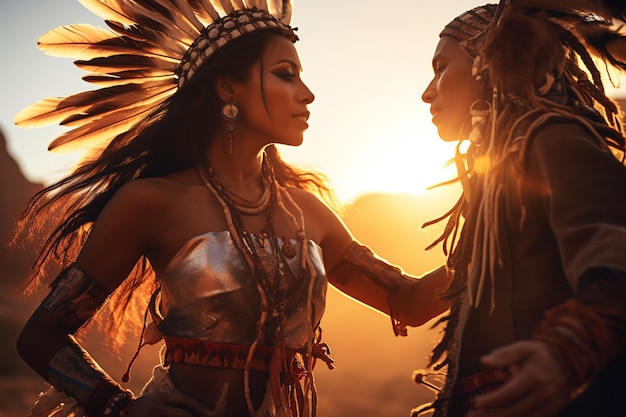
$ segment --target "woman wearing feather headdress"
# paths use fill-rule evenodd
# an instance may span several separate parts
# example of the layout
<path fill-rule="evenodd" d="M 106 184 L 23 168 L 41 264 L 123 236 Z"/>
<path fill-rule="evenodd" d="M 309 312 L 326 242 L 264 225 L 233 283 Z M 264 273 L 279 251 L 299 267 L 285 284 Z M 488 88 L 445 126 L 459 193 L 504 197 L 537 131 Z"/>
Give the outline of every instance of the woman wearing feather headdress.
<path fill-rule="evenodd" d="M 442 140 L 460 140 L 456 161 L 463 193 L 455 207 L 440 220 L 449 219 L 441 237 L 454 278 L 445 296 L 452 302 L 443 339 L 433 352 L 431 363 L 437 370 L 447 366 L 446 381 L 434 403 L 413 409 L 413 416 L 435 409 L 434 416 L 469 416 L 552 417 L 573 400 L 580 401 L 614 362 L 622 364 L 626 342 L 626 172 L 624 161 L 626 147 L 617 105 L 606 96 L 600 74 L 592 55 L 604 60 L 606 66 L 626 70 L 626 39 L 619 31 L 626 18 L 623 2 L 593 1 L 504 1 L 477 7 L 458 16 L 443 29 L 432 62 L 434 77 L 423 94 Z M 618 406 L 598 402 L 585 415 L 625 415 L 622 397 Z M 613 383 L 624 389 L 623 375 Z"/>
<path fill-rule="evenodd" d="M 90 73 L 84 78 L 102 88 L 63 98 L 46 99 L 24 110 L 15 119 L 20 126 L 58 123 L 74 128 L 52 142 L 50 149 L 65 149 L 84 144 L 96 149 L 66 178 L 35 195 L 20 221 L 22 230 L 30 231 L 39 222 L 57 221 L 37 258 L 30 284 L 35 285 L 45 278 L 44 266 L 59 260 L 63 269 L 19 336 L 18 349 L 23 358 L 53 386 L 34 406 L 33 415 L 114 416 L 315 416 L 316 398 L 312 372 L 316 359 L 332 364 L 319 327 L 324 310 L 327 282 L 390 316 L 396 335 L 405 334 L 405 324 L 418 325 L 444 311 L 448 305 L 429 295 L 448 286 L 447 272 L 442 268 L 416 280 L 375 257 L 369 249 L 355 242 L 333 211 L 318 198 L 331 194 L 322 176 L 297 170 L 282 160 L 273 144 L 300 145 L 307 126 L 308 106 L 315 98 L 300 77 L 301 65 L 293 43 L 298 39 L 289 24 L 291 11 L 289 2 L 241 0 L 116 0 L 81 0 L 85 5 L 104 18 L 111 31 L 80 24 L 59 28 L 41 37 L 39 46 L 51 54 L 78 58 L 76 64 Z M 73 337 L 95 318 L 108 319 L 110 338 L 128 323 L 143 323 L 139 347 L 164 341 L 163 360 L 138 398 L 107 375 Z M 426 295 L 420 304 L 414 299 L 421 294 Z"/>

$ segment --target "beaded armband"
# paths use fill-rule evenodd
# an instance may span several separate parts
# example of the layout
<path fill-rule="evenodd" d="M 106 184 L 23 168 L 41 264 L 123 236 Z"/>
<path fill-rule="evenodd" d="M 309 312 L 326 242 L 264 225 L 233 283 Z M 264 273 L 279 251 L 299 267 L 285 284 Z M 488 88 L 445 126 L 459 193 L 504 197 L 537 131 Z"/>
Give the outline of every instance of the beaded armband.
<path fill-rule="evenodd" d="M 47 297 L 42 301 L 41 305 L 54 315 L 62 324 L 69 334 L 73 334 L 97 313 L 108 297 L 108 293 L 96 283 L 83 271 L 79 267 L 74 263 L 61 272 L 51 285 L 51 290 Z"/>
<path fill-rule="evenodd" d="M 396 336 L 400 335 L 405 336 L 407 335 L 406 325 L 400 322 L 398 318 L 399 314 L 398 308 L 393 298 L 400 290 L 404 283 L 408 283 L 411 279 L 403 274 L 400 268 L 391 265 L 376 257 L 368 247 L 361 245 L 353 241 L 349 248 L 336 266 L 328 276 L 331 280 L 340 284 L 346 284 L 352 279 L 356 277 L 364 277 L 371 281 L 383 289 L 388 295 L 387 299 L 389 306 L 393 329 Z"/>
<path fill-rule="evenodd" d="M 336 267 L 332 270 L 330 275 L 340 284 L 345 284 L 356 275 L 364 276 L 382 288 L 388 295 L 393 296 L 399 291 L 403 283 L 410 281 L 412 279 L 405 276 L 399 268 L 389 264 L 375 256 L 369 248 L 356 242 L 352 242 L 349 248 L 339 262 Z"/>
<path fill-rule="evenodd" d="M 75 399 L 84 408 L 87 415 L 91 417 L 123 417 L 134 400 L 131 392 L 124 389 L 111 379 L 86 352 L 76 344 L 70 344 L 59 350 L 53 357 L 48 365 L 46 380 L 58 390 Z"/>

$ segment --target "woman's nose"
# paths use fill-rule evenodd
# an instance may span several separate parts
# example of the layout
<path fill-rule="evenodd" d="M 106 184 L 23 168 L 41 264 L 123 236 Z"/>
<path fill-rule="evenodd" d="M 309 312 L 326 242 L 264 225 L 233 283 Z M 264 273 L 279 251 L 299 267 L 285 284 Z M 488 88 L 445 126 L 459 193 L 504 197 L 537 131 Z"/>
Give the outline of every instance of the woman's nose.
<path fill-rule="evenodd" d="M 314 101 L 315 97 L 315 96 L 306 84 L 303 82 L 302 84 L 304 88 L 304 92 L 302 100 L 305 104 L 310 104 Z"/>
<path fill-rule="evenodd" d="M 307 88 L 308 93 L 305 97 L 305 100 L 306 104 L 310 104 L 314 101 L 315 97 L 315 95 Z"/>

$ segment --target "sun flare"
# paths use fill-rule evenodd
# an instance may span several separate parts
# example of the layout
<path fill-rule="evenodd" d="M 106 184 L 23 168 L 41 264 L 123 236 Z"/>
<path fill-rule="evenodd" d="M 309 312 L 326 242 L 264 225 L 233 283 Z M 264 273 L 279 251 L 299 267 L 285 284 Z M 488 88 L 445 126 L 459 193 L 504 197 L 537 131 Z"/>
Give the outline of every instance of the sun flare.
<path fill-rule="evenodd" d="M 362 179 L 371 190 L 376 192 L 393 193 L 423 194 L 431 187 L 455 177 L 454 167 L 448 163 L 454 155 L 454 144 L 444 142 L 428 129 L 424 129 L 420 132 L 391 132 L 391 135 L 377 141 L 381 146 L 377 146 L 368 153 L 369 164 L 376 169 L 368 171 L 370 175 Z"/>

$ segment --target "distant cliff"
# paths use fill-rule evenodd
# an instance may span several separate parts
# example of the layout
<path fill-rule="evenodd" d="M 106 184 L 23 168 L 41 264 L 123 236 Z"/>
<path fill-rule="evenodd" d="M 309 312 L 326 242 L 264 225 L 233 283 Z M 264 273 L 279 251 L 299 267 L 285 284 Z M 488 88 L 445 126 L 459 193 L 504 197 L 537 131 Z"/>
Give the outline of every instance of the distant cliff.
<path fill-rule="evenodd" d="M 34 298 L 20 296 L 17 292 L 19 285 L 26 277 L 34 256 L 34 249 L 29 245 L 8 249 L 7 244 L 12 235 L 14 221 L 32 195 L 43 187 L 39 184 L 31 183 L 22 174 L 17 164 L 7 151 L 5 136 L 0 132 L 0 241 L 2 245 L 0 249 L 0 335 L 0 399 L 0 416 L 23 415 L 34 399 L 33 395 L 45 387 L 40 378 L 22 362 L 15 349 L 15 340 L 35 302 Z"/>
<path fill-rule="evenodd" d="M 4 243 L 11 237 L 13 230 L 13 223 L 16 217 L 33 194 L 43 187 L 39 184 L 31 183 L 24 177 L 15 161 L 8 152 L 4 135 L 0 132 L 0 239 Z M 8 287 L 13 286 L 24 277 L 32 260 L 32 247 L 21 250 L 8 251 L 4 244 L 0 251 L 0 271 L 2 278 L 0 282 L 0 302 L 9 295 Z"/>

